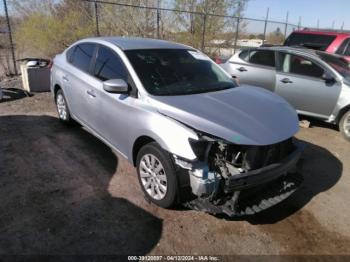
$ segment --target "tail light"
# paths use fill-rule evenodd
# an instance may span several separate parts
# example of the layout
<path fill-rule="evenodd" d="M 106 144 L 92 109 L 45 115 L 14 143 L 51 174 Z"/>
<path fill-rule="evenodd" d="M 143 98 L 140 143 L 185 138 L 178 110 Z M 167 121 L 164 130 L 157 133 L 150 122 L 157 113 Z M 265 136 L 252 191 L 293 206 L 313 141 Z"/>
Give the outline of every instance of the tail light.
<path fill-rule="evenodd" d="M 222 64 L 222 60 L 218 57 L 215 58 L 215 63 L 218 64 Z"/>
<path fill-rule="evenodd" d="M 51 69 L 53 65 L 53 60 L 50 60 L 47 66 L 50 70 Z"/>

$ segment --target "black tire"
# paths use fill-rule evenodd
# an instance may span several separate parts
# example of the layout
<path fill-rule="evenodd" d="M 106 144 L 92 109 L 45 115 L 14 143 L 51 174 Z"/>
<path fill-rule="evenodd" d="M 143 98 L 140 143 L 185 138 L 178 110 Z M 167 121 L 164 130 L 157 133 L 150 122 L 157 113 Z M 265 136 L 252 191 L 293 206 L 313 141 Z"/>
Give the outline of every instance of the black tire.
<path fill-rule="evenodd" d="M 159 206 L 165 208 L 169 208 L 175 205 L 177 201 L 178 189 L 178 183 L 177 179 L 176 170 L 172 159 L 169 153 L 162 149 L 156 142 L 152 142 L 142 147 L 138 153 L 136 162 L 138 178 L 141 187 L 147 199 Z M 151 155 L 155 156 L 156 160 L 160 162 L 165 173 L 161 172 L 161 176 L 166 175 L 166 192 L 164 197 L 160 199 L 154 198 L 146 189 L 144 184 L 146 179 L 151 178 L 152 176 L 147 177 L 142 180 L 141 173 L 141 161 L 144 161 L 144 159 Z M 160 191 L 159 183 L 164 183 L 164 181 L 154 182 L 157 186 L 158 194 L 165 193 Z M 151 187 L 147 189 L 152 191 Z M 155 181 L 156 176 L 153 177 Z M 155 188 L 152 189 L 155 190 Z"/>
<path fill-rule="evenodd" d="M 56 92 L 55 99 L 56 107 L 60 121 L 66 124 L 71 124 L 73 123 L 73 119 L 71 117 L 70 112 L 66 99 L 62 90 L 60 89 Z M 65 114 L 63 114 L 60 110 L 62 110 L 64 106 Z M 59 107 L 59 103 L 61 107 L 60 109 Z M 63 101 L 61 100 L 62 98 L 63 100 Z M 60 103 L 64 102 L 63 103 L 63 104 Z"/>
<path fill-rule="evenodd" d="M 344 114 L 341 119 L 339 123 L 339 129 L 345 139 L 350 142 L 350 110 Z"/>

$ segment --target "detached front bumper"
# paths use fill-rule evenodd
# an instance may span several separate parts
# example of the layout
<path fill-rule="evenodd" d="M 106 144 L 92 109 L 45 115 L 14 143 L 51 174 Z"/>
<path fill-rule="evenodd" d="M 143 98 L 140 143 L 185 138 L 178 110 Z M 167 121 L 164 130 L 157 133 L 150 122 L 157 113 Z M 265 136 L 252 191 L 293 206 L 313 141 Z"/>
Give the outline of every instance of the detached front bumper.
<path fill-rule="evenodd" d="M 215 214 L 225 214 L 229 216 L 239 216 L 250 215 L 259 212 L 279 203 L 294 193 L 303 181 L 301 170 L 300 158 L 304 147 L 301 143 L 297 142 L 293 151 L 285 158 L 281 161 L 249 172 L 233 175 L 225 179 L 223 178 L 219 179 L 215 174 L 208 172 L 206 177 L 200 178 L 196 177 L 194 172 L 189 172 L 190 176 L 192 192 L 199 197 L 184 204 L 189 208 Z M 204 192 L 209 189 L 210 192 Z"/>
<path fill-rule="evenodd" d="M 224 193 L 230 193 L 235 191 L 239 191 L 255 187 L 262 184 L 265 184 L 289 173 L 295 173 L 297 164 L 301 156 L 304 147 L 300 143 L 295 145 L 295 150 L 286 158 L 279 163 L 272 164 L 259 169 L 244 173 L 232 176 L 225 180 Z"/>

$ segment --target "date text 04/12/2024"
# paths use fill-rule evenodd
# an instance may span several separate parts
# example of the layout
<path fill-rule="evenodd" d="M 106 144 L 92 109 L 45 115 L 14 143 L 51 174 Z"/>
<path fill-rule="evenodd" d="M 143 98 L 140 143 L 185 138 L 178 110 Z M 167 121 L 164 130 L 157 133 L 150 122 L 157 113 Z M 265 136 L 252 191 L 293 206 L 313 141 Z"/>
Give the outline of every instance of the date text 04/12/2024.
<path fill-rule="evenodd" d="M 218 261 L 220 260 L 219 257 L 215 256 L 211 256 L 201 255 L 194 256 L 190 255 L 191 256 L 185 256 L 169 255 L 167 256 L 128 256 L 128 261 Z"/>

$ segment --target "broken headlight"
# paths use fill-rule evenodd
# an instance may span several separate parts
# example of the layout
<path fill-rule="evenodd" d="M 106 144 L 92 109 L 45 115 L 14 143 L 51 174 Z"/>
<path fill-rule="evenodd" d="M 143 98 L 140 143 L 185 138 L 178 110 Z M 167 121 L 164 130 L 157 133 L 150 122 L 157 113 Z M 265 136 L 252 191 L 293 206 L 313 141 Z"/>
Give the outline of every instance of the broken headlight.
<path fill-rule="evenodd" d="M 195 140 L 190 138 L 189 141 L 189 142 L 194 153 L 199 161 L 205 162 L 207 158 L 208 150 L 209 150 L 208 147 L 209 147 L 211 142 L 203 139 Z"/>

